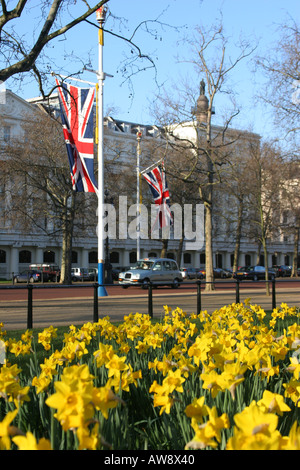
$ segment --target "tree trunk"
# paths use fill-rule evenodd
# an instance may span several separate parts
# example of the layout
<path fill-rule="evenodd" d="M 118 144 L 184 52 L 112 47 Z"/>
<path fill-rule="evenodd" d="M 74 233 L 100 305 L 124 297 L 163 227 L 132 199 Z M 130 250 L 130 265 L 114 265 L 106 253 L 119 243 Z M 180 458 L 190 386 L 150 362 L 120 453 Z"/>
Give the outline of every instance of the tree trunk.
<path fill-rule="evenodd" d="M 212 209 L 211 204 L 204 203 L 205 207 L 205 264 L 206 278 L 206 282 L 205 291 L 213 291 L 214 289 L 213 261 L 212 237 Z"/>
<path fill-rule="evenodd" d="M 234 272 L 236 272 L 238 268 L 239 264 L 240 247 L 241 233 L 242 226 L 243 206 L 243 201 L 239 198 L 238 215 L 236 233 L 236 238 L 234 254 L 233 271 Z"/>
<path fill-rule="evenodd" d="M 161 258 L 165 258 L 167 256 L 168 240 L 169 239 L 162 239 L 162 245 L 161 254 Z"/>
<path fill-rule="evenodd" d="M 269 278 L 268 261 L 268 254 L 266 240 L 267 239 L 263 238 L 262 243 L 264 255 L 265 261 L 265 271 L 266 289 L 266 295 L 270 296 L 270 286 L 268 280 L 269 282 Z"/>
<path fill-rule="evenodd" d="M 291 276 L 293 277 L 297 277 L 298 276 L 297 272 L 298 264 L 298 254 L 299 236 L 299 227 L 296 227 L 294 235 L 294 240 L 293 259 L 292 272 Z"/>
<path fill-rule="evenodd" d="M 179 241 L 179 245 L 177 251 L 176 259 L 179 269 L 181 266 L 181 261 L 183 246 L 184 238 L 182 237 Z"/>
<path fill-rule="evenodd" d="M 62 236 L 62 257 L 61 272 L 60 283 L 70 285 L 72 281 L 71 277 L 72 259 L 72 249 L 73 233 L 74 219 L 75 201 L 75 197 L 72 193 L 70 207 L 67 207 L 67 204 L 65 205 L 66 209 L 64 215 L 63 221 Z"/>

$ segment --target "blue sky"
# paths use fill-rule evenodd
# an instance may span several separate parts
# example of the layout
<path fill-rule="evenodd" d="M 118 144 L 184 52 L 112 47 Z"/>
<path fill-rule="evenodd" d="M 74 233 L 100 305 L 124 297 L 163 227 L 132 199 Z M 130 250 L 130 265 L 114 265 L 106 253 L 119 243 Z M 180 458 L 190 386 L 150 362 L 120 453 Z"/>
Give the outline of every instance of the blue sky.
<path fill-rule="evenodd" d="M 154 58 L 157 72 L 157 82 L 172 90 L 173 84 L 179 81 L 181 76 L 189 76 L 192 82 L 199 82 L 191 67 L 183 63 L 178 63 L 176 59 L 178 53 L 182 59 L 190 59 L 190 53 L 182 43 L 183 36 L 191 34 L 197 25 L 212 26 L 222 13 L 225 34 L 229 39 L 229 45 L 234 43 L 242 33 L 259 44 L 255 54 L 262 54 L 276 44 L 277 26 L 289 16 L 299 22 L 299 0 L 221 0 L 156 0 L 145 2 L 134 0 L 110 0 L 109 7 L 112 14 L 127 21 L 114 20 L 109 16 L 105 27 L 128 37 L 139 23 L 145 20 L 153 20 L 157 18 L 168 26 L 157 28 L 157 35 L 147 34 L 142 28 L 135 37 L 135 41 L 144 53 Z M 120 69 L 125 54 L 130 50 L 128 45 L 122 41 L 106 34 L 104 52 L 104 71 L 114 76 L 105 80 L 104 97 L 104 106 L 115 118 L 142 123 L 153 123 L 153 117 L 149 111 L 149 106 L 158 91 L 153 70 L 147 70 L 136 75 L 132 80 L 133 94 L 128 82 L 124 82 Z M 253 76 L 251 62 L 247 59 L 234 71 L 233 82 L 241 112 L 237 119 L 233 122 L 234 127 L 252 129 L 262 135 L 272 134 L 271 118 L 263 106 L 254 105 L 254 98 L 262 79 L 260 75 Z M 97 30 L 88 24 L 78 27 L 66 35 L 63 41 L 57 41 L 54 48 L 50 50 L 53 60 L 51 67 L 56 63 L 63 64 L 66 73 L 74 71 L 79 68 L 78 56 L 85 59 L 90 52 L 91 64 L 95 70 L 98 66 L 97 53 L 98 49 Z M 37 95 L 38 91 L 32 84 L 28 84 L 20 91 L 13 88 L 9 79 L 5 86 L 26 99 Z M 216 123 L 218 123 L 217 115 L 226 104 L 220 97 L 216 97 L 215 103 L 216 113 Z M 95 82 L 96 77 L 86 71 L 81 78 Z M 74 60 L 64 59 L 64 53 L 72 49 L 74 54 Z M 172 26 L 180 28 L 175 30 Z"/>

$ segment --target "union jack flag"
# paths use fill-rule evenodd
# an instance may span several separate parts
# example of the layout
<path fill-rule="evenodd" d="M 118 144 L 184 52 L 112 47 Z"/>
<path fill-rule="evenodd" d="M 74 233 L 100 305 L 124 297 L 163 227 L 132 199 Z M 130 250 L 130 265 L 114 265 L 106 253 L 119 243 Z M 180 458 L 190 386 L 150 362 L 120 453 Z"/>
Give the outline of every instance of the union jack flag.
<path fill-rule="evenodd" d="M 95 89 L 89 88 L 80 88 L 67 84 L 60 84 L 56 78 L 60 105 L 63 130 L 70 167 L 71 177 L 73 190 L 80 192 L 97 192 L 97 185 L 94 175 L 94 153 L 93 130 L 93 108 Z"/>
<path fill-rule="evenodd" d="M 173 224 L 173 217 L 170 208 L 170 199 L 169 190 L 167 186 L 166 176 L 163 165 L 159 165 L 150 171 L 143 174 L 151 190 L 154 200 L 156 206 L 157 204 L 158 214 L 158 218 L 159 228 L 165 227 Z"/>

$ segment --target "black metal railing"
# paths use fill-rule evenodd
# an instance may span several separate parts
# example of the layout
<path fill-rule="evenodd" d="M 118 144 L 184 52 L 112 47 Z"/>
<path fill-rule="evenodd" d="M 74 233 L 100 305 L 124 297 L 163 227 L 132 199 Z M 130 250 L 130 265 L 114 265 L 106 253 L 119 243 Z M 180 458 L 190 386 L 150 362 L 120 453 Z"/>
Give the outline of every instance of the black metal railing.
<path fill-rule="evenodd" d="M 97 283 L 75 284 L 70 285 L 58 284 L 31 284 L 30 283 L 21 286 L 17 285 L 0 285 L 0 290 L 9 289 L 27 289 L 27 328 L 32 330 L 33 324 L 33 290 L 38 289 L 58 289 L 62 288 L 64 289 L 93 288 L 93 307 L 92 318 L 93 322 L 98 322 L 99 318 L 99 304 L 98 289 L 101 285 Z M 198 316 L 201 311 L 202 307 L 202 290 L 206 284 L 222 285 L 235 285 L 235 302 L 240 304 L 240 297 L 241 285 L 243 281 L 239 280 L 215 281 L 211 283 L 205 281 L 197 280 L 198 281 L 185 283 L 181 284 L 180 289 L 191 289 L 191 286 L 195 286 L 197 295 L 196 298 L 196 311 Z M 149 282 L 148 286 L 148 313 L 151 318 L 153 318 L 153 288 L 156 286 Z M 281 282 L 274 279 L 269 281 L 262 281 L 271 283 L 272 287 L 271 294 L 272 311 L 276 306 L 276 282 Z M 105 287 L 120 287 L 120 284 L 105 284 Z M 297 282 L 300 282 L 300 280 L 293 280 Z"/>

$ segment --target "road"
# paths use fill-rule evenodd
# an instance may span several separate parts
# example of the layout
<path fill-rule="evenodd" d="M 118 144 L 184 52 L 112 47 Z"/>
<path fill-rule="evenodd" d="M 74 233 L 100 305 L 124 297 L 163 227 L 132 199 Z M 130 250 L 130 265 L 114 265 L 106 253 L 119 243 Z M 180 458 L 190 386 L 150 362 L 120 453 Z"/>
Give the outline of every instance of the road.
<path fill-rule="evenodd" d="M 39 286 L 35 285 L 33 291 L 33 328 L 43 328 L 51 325 L 56 326 L 79 324 L 93 320 L 93 301 L 94 289 L 91 285 L 82 287 L 77 286 L 73 288 L 51 285 L 44 289 Z M 148 292 L 136 287 L 124 289 L 118 286 L 113 287 L 107 286 L 108 297 L 98 297 L 98 312 L 99 318 L 109 316 L 112 321 L 123 320 L 124 315 L 131 313 L 148 313 Z M 5 330 L 27 329 L 27 298 L 28 292 L 25 285 L 18 289 L 0 289 L 0 322 L 3 322 Z M 161 287 L 153 290 L 153 316 L 159 319 L 164 313 L 163 305 L 167 305 L 173 308 L 180 307 L 188 313 L 196 312 L 197 306 L 197 293 L 195 284 L 186 283 L 180 288 L 175 290 L 168 287 Z M 235 284 L 231 282 L 216 283 L 216 290 L 212 292 L 205 292 L 203 284 L 201 292 L 201 309 L 210 312 L 225 305 L 235 302 Z M 264 282 L 257 283 L 240 283 L 240 302 L 250 297 L 252 303 L 258 304 L 267 310 L 272 308 L 272 296 L 266 296 Z M 276 303 L 278 307 L 283 301 L 292 306 L 300 306 L 300 282 L 291 281 L 276 282 Z"/>

